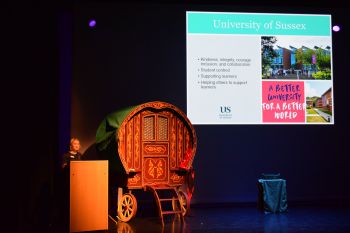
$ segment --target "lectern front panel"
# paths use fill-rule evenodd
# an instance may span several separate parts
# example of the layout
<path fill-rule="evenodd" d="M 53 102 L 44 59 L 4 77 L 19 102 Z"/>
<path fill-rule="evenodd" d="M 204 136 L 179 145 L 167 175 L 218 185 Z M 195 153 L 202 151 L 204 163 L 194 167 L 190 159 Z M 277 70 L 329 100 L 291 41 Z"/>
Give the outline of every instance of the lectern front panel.
<path fill-rule="evenodd" d="M 70 232 L 90 231 L 97 230 L 104 230 L 108 229 L 108 161 L 72 161 L 70 165 Z"/>

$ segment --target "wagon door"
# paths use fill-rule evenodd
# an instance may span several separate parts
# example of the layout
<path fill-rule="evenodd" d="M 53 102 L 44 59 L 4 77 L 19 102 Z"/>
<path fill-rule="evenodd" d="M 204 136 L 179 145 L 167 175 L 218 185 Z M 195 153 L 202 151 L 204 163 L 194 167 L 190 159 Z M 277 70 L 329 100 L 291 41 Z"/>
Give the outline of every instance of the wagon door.
<path fill-rule="evenodd" d="M 149 111 L 145 111 L 142 115 L 142 156 L 143 160 L 142 162 L 143 166 L 142 170 L 143 176 L 143 185 L 150 185 L 169 184 L 169 130 L 170 118 L 171 114 L 165 111 L 156 113 Z"/>

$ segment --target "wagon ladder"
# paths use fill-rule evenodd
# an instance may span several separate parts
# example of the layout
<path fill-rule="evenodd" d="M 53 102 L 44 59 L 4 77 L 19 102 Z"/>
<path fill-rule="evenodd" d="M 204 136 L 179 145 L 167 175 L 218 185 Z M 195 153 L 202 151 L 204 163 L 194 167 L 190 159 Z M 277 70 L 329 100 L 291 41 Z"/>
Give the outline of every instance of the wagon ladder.
<path fill-rule="evenodd" d="M 159 214 L 160 219 L 161 217 L 162 225 L 164 225 L 164 221 L 163 216 L 172 214 L 181 216 L 180 217 L 182 223 L 184 220 L 184 215 L 185 213 L 183 207 L 182 209 L 182 204 L 180 201 L 179 194 L 175 187 L 161 186 L 146 186 L 147 189 L 152 191 L 153 194 L 156 200 L 157 205 Z M 171 210 L 165 208 L 168 207 L 171 202 Z"/>

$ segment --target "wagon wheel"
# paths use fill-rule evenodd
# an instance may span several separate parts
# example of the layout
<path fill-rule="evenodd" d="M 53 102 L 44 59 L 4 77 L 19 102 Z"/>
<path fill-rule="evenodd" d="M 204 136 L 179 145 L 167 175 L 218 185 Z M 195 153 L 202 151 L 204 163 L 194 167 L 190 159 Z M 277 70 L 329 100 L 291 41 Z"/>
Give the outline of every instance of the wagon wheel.
<path fill-rule="evenodd" d="M 183 217 L 184 216 L 188 215 L 188 214 L 190 210 L 190 203 L 188 197 L 186 193 L 182 191 L 178 191 L 178 195 L 181 208 L 182 212 Z M 175 211 L 179 210 L 179 208 L 177 200 L 172 200 L 172 206 Z"/>
<path fill-rule="evenodd" d="M 137 202 L 135 197 L 131 193 L 127 193 L 123 195 L 119 203 L 120 207 L 119 205 L 118 217 L 121 221 L 126 222 L 130 221 L 136 214 L 137 210 Z"/>

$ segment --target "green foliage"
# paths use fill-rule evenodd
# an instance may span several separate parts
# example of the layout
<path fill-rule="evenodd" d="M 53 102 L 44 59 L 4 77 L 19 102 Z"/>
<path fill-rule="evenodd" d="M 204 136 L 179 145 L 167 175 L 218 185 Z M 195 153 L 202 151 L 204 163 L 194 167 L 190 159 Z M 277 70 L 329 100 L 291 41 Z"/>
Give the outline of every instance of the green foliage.
<path fill-rule="evenodd" d="M 312 97 L 306 97 L 306 100 L 310 100 L 315 101 L 319 98 L 321 97 L 315 96 Z"/>
<path fill-rule="evenodd" d="M 330 79 L 330 73 L 329 71 L 331 67 L 331 59 L 330 54 L 328 51 L 321 48 L 317 48 L 316 50 L 308 49 L 304 51 L 301 48 L 297 50 L 296 55 L 296 61 L 297 63 L 301 63 L 305 65 L 315 65 L 313 64 L 312 63 L 312 56 L 315 55 L 316 57 L 316 66 L 319 71 L 325 71 L 325 73 L 319 72 L 313 76 L 317 79 Z"/>
<path fill-rule="evenodd" d="M 318 48 L 316 51 L 316 63 L 318 70 L 323 70 L 330 69 L 331 67 L 331 59 L 330 54 L 326 53 L 324 49 Z"/>
<path fill-rule="evenodd" d="M 261 44 L 262 62 L 262 69 L 265 74 L 270 67 L 274 58 L 278 56 L 277 55 L 273 49 L 274 44 L 278 41 L 277 40 L 276 37 L 272 36 L 262 36 L 261 39 Z"/>
<path fill-rule="evenodd" d="M 331 78 L 331 74 L 330 69 L 326 69 L 323 71 L 319 71 L 313 74 L 312 73 L 312 77 L 316 78 L 314 79 L 323 80 L 330 80 Z"/>
<path fill-rule="evenodd" d="M 308 49 L 305 51 L 304 52 L 301 48 L 297 50 L 296 55 L 296 61 L 297 63 L 301 63 L 305 65 L 309 65 L 312 64 L 312 55 L 316 53 L 313 50 L 309 49 Z"/>

